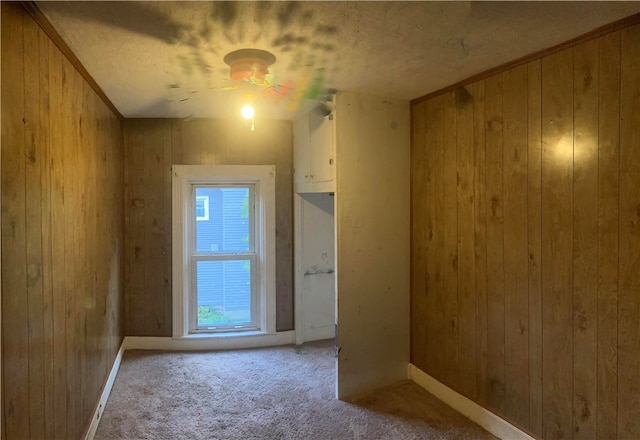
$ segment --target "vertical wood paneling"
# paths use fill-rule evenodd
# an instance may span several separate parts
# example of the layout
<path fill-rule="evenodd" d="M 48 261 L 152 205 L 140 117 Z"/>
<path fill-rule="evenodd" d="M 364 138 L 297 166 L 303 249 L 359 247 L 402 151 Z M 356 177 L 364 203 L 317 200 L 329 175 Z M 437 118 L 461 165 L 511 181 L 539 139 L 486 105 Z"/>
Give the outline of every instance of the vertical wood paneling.
<path fill-rule="evenodd" d="M 170 336 L 172 331 L 171 322 L 171 181 L 170 168 L 172 164 L 272 164 L 276 164 L 276 241 L 277 329 L 281 331 L 293 329 L 292 238 L 292 143 L 290 123 L 285 121 L 262 126 L 252 133 L 245 125 L 222 120 L 198 119 L 186 122 L 167 119 L 130 119 L 125 122 L 125 172 L 126 277 L 125 298 L 126 334 L 140 336 Z"/>
<path fill-rule="evenodd" d="M 4 420 L 7 439 L 30 436 L 29 413 L 29 394 L 28 375 L 29 339 L 27 289 L 26 240 L 26 210 L 25 127 L 22 120 L 24 113 L 23 14 L 18 4 L 2 3 L 2 24 L 2 76 L 2 168 L 1 172 L 2 184 L 2 299 L 3 398 Z M 9 64 L 10 59 L 17 62 Z"/>
<path fill-rule="evenodd" d="M 55 434 L 54 410 L 55 382 L 54 356 L 55 352 L 54 337 L 54 326 L 53 251 L 51 204 L 52 194 L 52 170 L 53 158 L 51 152 L 51 146 L 49 129 L 50 123 L 50 106 L 49 39 L 43 31 L 39 30 L 38 38 L 39 42 L 39 66 L 40 76 L 38 80 L 40 88 L 39 115 L 40 149 L 41 177 L 42 195 L 41 199 L 42 223 L 42 268 L 43 290 L 43 328 L 44 346 L 43 350 L 44 364 L 44 388 L 42 397 L 44 409 L 45 438 L 53 438 Z"/>
<path fill-rule="evenodd" d="M 84 95 L 84 81 L 74 66 L 72 73 L 73 101 L 73 117 L 74 129 L 73 134 L 76 151 L 78 158 L 78 167 L 76 174 L 76 183 L 78 187 L 77 198 L 77 208 L 75 222 L 80 223 L 84 226 L 77 229 L 77 241 L 74 245 L 75 255 L 77 264 L 74 311 L 75 315 L 75 328 L 78 342 L 75 347 L 75 357 L 77 368 L 77 375 L 75 379 L 75 389 L 81 398 L 79 399 L 76 420 L 83 414 L 88 414 L 87 406 L 87 386 L 89 382 L 87 367 L 90 350 L 87 335 L 87 324 L 90 314 L 87 306 L 89 278 L 88 269 L 87 241 L 89 226 L 87 222 L 86 212 L 88 208 L 88 182 L 90 145 L 86 141 L 83 101 Z M 77 435 L 81 435 L 84 427 L 80 426 Z"/>
<path fill-rule="evenodd" d="M 276 124 L 269 140 L 269 148 L 264 149 L 266 155 L 263 159 L 264 162 L 275 162 L 277 169 L 276 188 L 276 303 L 277 308 L 276 321 L 276 329 L 280 331 L 294 328 L 294 297 L 293 264 L 293 188 L 289 182 L 293 182 L 292 124 L 289 122 Z"/>
<path fill-rule="evenodd" d="M 24 143 L 25 147 L 26 203 L 25 221 L 26 225 L 26 247 L 27 291 L 29 338 L 28 374 L 29 390 L 29 415 L 30 435 L 35 438 L 44 438 L 44 402 L 41 398 L 44 393 L 44 357 L 42 341 L 44 337 L 43 319 L 42 246 L 42 221 L 41 200 L 42 196 L 40 152 L 41 148 L 39 106 L 40 97 L 39 66 L 39 44 L 38 27 L 32 20 L 24 20 L 23 28 L 24 70 Z"/>
<path fill-rule="evenodd" d="M 170 124 L 171 130 L 171 164 L 185 164 L 183 157 L 182 150 L 182 132 L 183 122 L 179 120 L 172 120 Z"/>
<path fill-rule="evenodd" d="M 145 126 L 144 141 L 144 183 L 143 194 L 145 211 L 143 228 L 144 232 L 144 300 L 145 310 L 144 319 L 145 323 L 144 334 L 151 336 L 163 336 L 169 331 L 165 324 L 164 281 L 164 271 L 158 270 L 164 267 L 165 259 L 162 253 L 162 248 L 165 232 L 170 233 L 164 222 L 163 209 L 165 192 L 159 189 L 164 189 L 164 163 L 163 126 L 154 126 L 150 124 Z"/>
<path fill-rule="evenodd" d="M 527 164 L 528 182 L 527 194 L 528 236 L 528 275 L 529 283 L 528 287 L 529 319 L 529 391 L 530 403 L 529 430 L 538 436 L 542 435 L 543 400 L 542 391 L 542 362 L 543 358 L 542 343 L 542 278 L 541 273 L 542 243 L 541 239 L 542 229 L 541 193 L 542 151 L 541 115 L 541 61 L 535 61 L 528 64 L 528 98 L 527 105 L 528 139 L 527 148 L 528 160 Z"/>
<path fill-rule="evenodd" d="M 465 395 L 476 396 L 476 303 L 475 268 L 474 209 L 474 160 L 473 137 L 473 95 L 464 87 L 455 92 L 456 100 L 456 133 L 457 147 L 456 151 L 457 177 L 457 226 L 458 262 L 457 266 L 458 308 L 458 351 L 460 368 L 459 375 L 459 388 Z"/>
<path fill-rule="evenodd" d="M 201 164 L 201 157 L 200 152 L 202 147 L 200 133 L 200 127 L 203 121 L 195 119 L 197 120 L 192 120 L 183 124 L 182 131 L 182 151 L 183 163 L 186 164 L 196 165 Z"/>
<path fill-rule="evenodd" d="M 292 126 L 289 122 L 275 123 L 271 128 L 261 124 L 261 134 L 257 136 L 251 131 L 245 121 L 235 120 L 235 129 L 226 131 L 230 134 L 243 134 L 238 143 L 229 142 L 228 150 L 242 151 L 241 146 L 246 145 L 250 148 L 234 160 L 242 162 L 249 160 L 256 164 L 271 163 L 276 165 L 276 286 L 276 327 L 278 331 L 294 328 L 293 305 L 293 278 L 292 274 L 293 262 L 293 191 L 291 186 L 293 167 L 292 140 Z M 222 128 L 223 121 L 215 121 L 219 132 L 225 132 Z"/>
<path fill-rule="evenodd" d="M 619 438 L 631 439 L 640 437 L 640 252 L 640 56 L 640 25 L 621 31 L 620 131 L 619 254 L 618 355 L 618 423 L 617 434 Z"/>
<path fill-rule="evenodd" d="M 218 123 L 211 123 L 212 121 L 205 120 L 197 122 L 201 122 L 200 127 L 200 133 L 202 141 L 202 146 L 200 154 L 200 160 L 202 164 L 209 165 L 214 165 L 218 163 L 217 155 L 218 155 L 221 149 L 219 144 L 225 140 L 220 136 L 219 137 L 221 131 Z"/>
<path fill-rule="evenodd" d="M 457 200 L 456 193 L 457 189 L 456 144 L 456 117 L 455 94 L 452 92 L 445 95 L 446 101 L 444 108 L 442 124 L 443 147 L 444 153 L 443 174 L 444 241 L 442 250 L 443 260 L 443 298 L 444 308 L 439 312 L 444 314 L 447 329 L 444 345 L 440 347 L 444 352 L 446 368 L 444 374 L 445 380 L 458 388 L 459 384 L 458 321 L 458 298 L 457 279 L 458 265 L 457 232 Z"/>
<path fill-rule="evenodd" d="M 109 209 L 109 198 L 101 190 L 102 185 L 108 184 L 107 171 L 102 165 L 107 159 L 107 152 L 108 146 L 100 137 L 96 136 L 96 140 L 93 169 L 94 178 L 91 186 L 95 195 L 95 215 L 93 221 L 95 221 L 94 246 L 98 245 L 101 235 L 97 230 L 98 225 Z M 111 246 L 100 246 L 97 255 L 98 260 L 93 262 L 95 266 L 94 292 L 98 292 L 101 286 L 108 285 L 111 268 L 110 258 L 111 254 Z M 92 333 L 94 356 L 93 365 L 101 365 L 105 362 L 106 354 L 105 350 L 101 349 L 101 340 L 99 336 L 104 324 L 95 318 L 91 329 Z M 95 133 L 99 132 L 102 125 L 108 124 L 108 119 L 102 120 L 99 106 L 94 102 L 90 119 L 93 123 Z M 104 316 L 107 310 L 106 305 L 107 296 L 102 297 L 94 293 L 93 297 L 94 313 L 96 317 Z M 96 374 L 93 386 L 98 393 L 104 383 L 104 378 Z M 92 94 L 90 88 L 88 94 Z"/>
<path fill-rule="evenodd" d="M 144 174 L 140 172 L 144 165 L 145 150 L 144 145 L 144 121 L 137 126 L 133 126 L 125 122 L 125 126 L 127 130 L 125 138 L 126 186 L 125 203 L 126 244 L 125 255 L 126 260 L 125 277 L 125 301 L 126 305 L 125 318 L 125 334 L 130 335 L 144 335 L 147 316 L 145 305 L 146 296 L 144 283 L 145 277 L 144 231 L 145 209 L 145 201 L 143 196 L 144 186 Z M 135 166 L 126 166 L 129 164 L 135 164 Z M 164 335 L 169 336 L 170 332 Z"/>
<path fill-rule="evenodd" d="M 126 165 L 129 161 L 129 156 L 133 150 L 129 144 L 135 140 L 133 131 L 129 131 L 125 121 L 123 125 L 124 162 L 123 170 L 124 202 L 124 223 L 129 229 L 133 224 L 131 204 L 132 198 L 132 179 L 129 174 L 130 170 Z M 133 246 L 131 240 L 124 239 L 124 273 L 123 282 L 125 295 L 124 296 L 124 335 L 131 334 L 131 324 L 126 317 L 132 315 L 133 311 L 132 305 L 134 296 L 128 292 L 133 292 L 132 287 L 133 280 L 132 279 L 133 274 L 132 267 Z M 129 133 L 125 136 L 124 133 Z"/>
<path fill-rule="evenodd" d="M 67 324 L 66 301 L 66 259 L 59 256 L 65 255 L 65 244 L 66 238 L 64 210 L 65 206 L 64 189 L 64 162 L 62 132 L 60 121 L 53 116 L 62 114 L 62 55 L 51 42 L 49 46 L 50 70 L 50 108 L 51 162 L 51 206 L 58 208 L 51 211 L 52 241 L 52 254 L 58 257 L 53 259 L 52 269 L 53 277 L 53 323 L 54 331 L 53 335 L 54 355 L 54 430 L 55 438 L 67 438 L 67 418 L 66 380 L 67 358 L 66 353 Z"/>
<path fill-rule="evenodd" d="M 616 32 L 599 40 L 599 102 L 598 113 L 599 119 L 598 138 L 598 278 L 597 369 L 597 439 L 617 438 L 618 361 L 617 357 L 618 317 L 618 237 L 619 181 L 620 103 L 620 33 Z"/>
<path fill-rule="evenodd" d="M 122 340 L 120 298 L 122 294 L 119 249 L 123 238 L 122 215 L 122 141 L 120 124 L 19 3 L 2 3 L 2 181 L 3 384 L 4 438 L 80 438 L 88 426 L 92 411 Z M 115 260 L 110 276 L 100 276 L 97 269 Z M 117 177 L 96 183 L 96 179 L 105 168 Z M 102 142 L 111 153 L 109 160 L 99 154 L 96 146 Z M 106 193 L 114 202 L 103 208 L 99 202 Z M 107 112 L 98 116 L 97 107 Z M 105 305 L 98 313 L 97 302 Z"/>
<path fill-rule="evenodd" d="M 99 288 L 96 283 L 99 271 L 97 267 L 97 262 L 107 260 L 103 252 L 104 247 L 97 240 L 97 217 L 98 213 L 97 200 L 99 196 L 96 192 L 95 178 L 97 173 L 98 141 L 95 136 L 97 116 L 95 109 L 96 101 L 91 99 L 93 91 L 88 84 L 82 81 L 82 96 L 81 133 L 83 141 L 82 146 L 86 153 L 85 158 L 85 181 L 84 185 L 86 189 L 83 215 L 86 228 L 85 245 L 86 271 L 86 288 L 84 298 L 84 328 L 85 348 L 83 360 L 85 376 L 88 380 L 83 381 L 83 391 L 84 395 L 83 412 L 90 413 L 95 405 L 92 396 L 98 395 L 100 385 L 93 375 L 89 375 L 91 371 L 99 370 L 99 363 L 97 363 L 97 355 L 100 351 L 97 345 L 96 328 L 98 324 L 98 317 L 96 307 L 96 293 Z M 91 258 L 92 253 L 96 258 Z"/>
<path fill-rule="evenodd" d="M 542 138 L 543 142 L 542 167 L 542 222 L 543 332 L 543 395 L 544 403 L 543 438 L 555 439 L 571 437 L 572 427 L 572 377 L 573 269 L 572 265 L 573 249 L 573 226 L 572 221 L 573 123 L 573 52 L 569 50 L 552 55 L 542 60 Z"/>
<path fill-rule="evenodd" d="M 78 166 L 78 158 L 76 144 L 74 137 L 74 122 L 69 119 L 73 117 L 73 90 L 71 89 L 73 81 L 73 69 L 68 60 L 62 58 L 62 113 L 68 116 L 61 121 L 62 131 L 63 166 L 63 196 L 65 201 L 64 220 L 66 225 L 74 225 L 76 220 L 78 209 L 78 184 L 76 177 Z M 65 246 L 64 253 L 66 257 L 65 274 L 66 283 L 65 300 L 65 311 L 67 318 L 67 331 L 66 343 L 67 365 L 65 382 L 66 386 L 65 395 L 80 395 L 76 387 L 79 370 L 76 348 L 79 346 L 76 309 L 77 258 L 78 229 L 67 227 L 65 231 Z M 75 437 L 77 433 L 76 421 L 79 399 L 67 399 L 67 432 L 69 437 Z"/>
<path fill-rule="evenodd" d="M 441 372 L 442 365 L 441 352 L 437 347 L 440 340 L 438 332 L 442 328 L 437 306 L 441 292 L 437 271 L 440 260 L 437 256 L 441 254 L 441 247 L 439 241 L 441 237 L 441 232 L 435 229 L 442 223 L 438 221 L 437 216 L 439 212 L 436 208 L 437 200 L 437 191 L 440 180 L 440 148 L 436 148 L 440 114 L 437 110 L 438 100 L 426 102 L 426 118 L 424 122 L 427 129 L 425 139 L 426 143 L 423 150 L 426 164 L 426 187 L 422 197 L 425 201 L 425 215 L 426 227 L 424 244 L 420 243 L 426 250 L 426 271 L 420 271 L 425 284 L 426 302 L 426 313 L 424 317 L 425 322 L 426 340 L 423 356 L 425 367 L 429 369 L 435 377 L 442 377 Z"/>
<path fill-rule="evenodd" d="M 503 141 L 504 226 L 504 264 L 505 352 L 505 404 L 507 417 L 523 426 L 529 426 L 529 371 L 528 364 L 529 352 L 528 267 L 528 197 L 527 111 L 522 110 L 527 108 L 527 97 L 528 77 L 527 66 L 524 65 L 503 73 Z"/>
<path fill-rule="evenodd" d="M 446 95 L 442 95 L 433 100 L 428 111 L 429 122 L 433 129 L 433 143 L 430 149 L 431 165 L 433 172 L 434 190 L 433 197 L 434 233 L 433 246 L 437 251 L 439 258 L 434 258 L 432 271 L 434 283 L 434 300 L 430 307 L 430 313 L 428 317 L 433 323 L 433 329 L 428 337 L 432 338 L 431 346 L 435 349 L 428 354 L 432 360 L 434 377 L 442 381 L 446 381 L 445 375 L 447 366 L 444 350 L 436 348 L 444 346 L 445 341 L 449 341 L 450 328 L 445 318 L 446 298 L 446 292 L 444 288 L 444 266 L 446 262 L 446 256 L 444 252 L 444 173 L 444 150 L 443 129 L 444 109 L 446 105 Z"/>
<path fill-rule="evenodd" d="M 574 201 L 573 218 L 573 264 L 574 268 L 573 295 L 573 429 L 575 437 L 596 438 L 597 402 L 597 363 L 592 361 L 597 358 L 597 267 L 598 259 L 597 248 L 598 226 L 598 80 L 598 41 L 594 40 L 576 47 L 574 51 L 574 118 L 573 197 Z"/>
<path fill-rule="evenodd" d="M 429 185 L 425 136 L 426 130 L 426 103 L 413 107 L 411 118 L 413 130 L 412 141 L 412 149 L 417 150 L 412 154 L 418 159 L 411 163 L 411 176 L 414 183 L 412 190 L 421 195 L 420 197 L 411 197 L 412 222 L 411 227 L 412 240 L 419 242 L 421 246 L 416 246 L 411 249 L 411 266 L 419 268 L 428 264 L 428 238 L 429 224 L 427 218 L 429 210 L 426 208 L 428 200 L 424 193 Z M 423 275 L 423 271 L 412 271 L 411 288 L 412 301 L 411 314 L 411 360 L 416 365 L 425 363 L 426 352 L 420 348 L 426 346 L 427 307 L 428 285 L 427 280 Z"/>
<path fill-rule="evenodd" d="M 88 355 L 85 361 L 86 369 L 90 371 L 98 367 L 99 349 L 96 336 L 98 321 L 96 292 L 99 288 L 98 279 L 101 273 L 96 261 L 106 261 L 103 245 L 98 250 L 97 231 L 97 218 L 100 214 L 98 207 L 98 200 L 100 196 L 96 191 L 95 181 L 98 176 L 97 157 L 101 154 L 98 141 L 94 135 L 97 131 L 97 115 L 94 102 L 91 98 L 93 92 L 87 83 L 83 83 L 83 103 L 81 132 L 84 140 L 83 146 L 87 151 L 87 179 L 85 184 L 87 191 L 84 212 L 84 221 L 87 228 L 86 239 L 87 249 L 95 249 L 95 259 L 89 257 L 90 253 L 86 255 L 87 263 L 86 267 L 87 273 L 87 289 L 85 295 L 84 306 L 87 311 L 85 315 L 85 327 L 86 351 Z M 91 401 L 91 396 L 98 394 L 101 383 L 99 383 L 100 379 L 93 376 L 91 380 L 85 381 L 84 386 L 85 399 L 83 403 L 83 410 L 90 411 L 96 403 Z"/>
<path fill-rule="evenodd" d="M 172 205 L 171 201 L 172 187 L 171 167 L 174 162 L 172 148 L 173 124 L 164 124 L 162 127 L 162 132 L 161 136 L 163 152 L 162 167 L 164 192 L 162 196 L 163 210 L 163 217 L 162 224 L 164 231 L 164 235 L 162 238 L 162 252 L 165 260 L 162 262 L 163 296 L 165 333 L 171 332 L 172 326 L 172 252 L 171 243 L 172 235 L 170 226 L 172 223 Z"/>
<path fill-rule="evenodd" d="M 473 138 L 474 160 L 474 241 L 476 305 L 476 354 L 477 358 L 476 379 L 476 389 L 478 402 L 487 405 L 489 396 L 487 384 L 488 380 L 488 339 L 487 286 L 487 226 L 486 171 L 486 145 L 485 98 L 485 85 L 483 80 L 473 84 Z"/>
<path fill-rule="evenodd" d="M 429 374 L 541 438 L 610 439 L 634 439 L 640 436 L 640 236 L 640 37 L 640 26 L 636 25 L 547 56 L 457 90 L 456 114 L 451 113 L 448 93 L 413 104 L 412 191 L 412 332 L 427 330 L 425 339 L 412 335 L 412 362 Z M 457 187 L 455 207 L 447 190 L 450 161 L 455 160 Z M 450 269 L 452 235 L 457 241 L 457 272 Z M 474 343 L 475 371 L 468 369 L 469 358 L 465 340 Z M 457 330 L 458 357 L 447 352 L 450 337 Z M 457 317 L 450 316 L 451 291 L 457 297 Z M 468 311 L 475 309 L 475 325 L 467 326 Z M 473 103 L 467 109 L 463 100 L 469 92 Z M 452 219 L 457 219 L 457 229 L 450 228 Z M 447 143 L 455 126 L 455 140 Z"/>
<path fill-rule="evenodd" d="M 490 409 L 504 412 L 505 398 L 505 361 L 504 354 L 505 344 L 504 279 L 504 226 L 503 175 L 503 91 L 502 74 L 485 79 L 486 158 L 487 242 L 487 284 L 488 370 L 488 381 L 485 385 Z"/>

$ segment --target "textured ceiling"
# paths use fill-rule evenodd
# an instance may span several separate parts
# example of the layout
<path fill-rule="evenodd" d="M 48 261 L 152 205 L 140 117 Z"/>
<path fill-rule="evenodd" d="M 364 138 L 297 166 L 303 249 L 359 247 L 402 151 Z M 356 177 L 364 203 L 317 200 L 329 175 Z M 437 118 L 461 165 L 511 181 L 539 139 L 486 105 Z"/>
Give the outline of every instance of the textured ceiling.
<path fill-rule="evenodd" d="M 398 2 L 394 1 L 284 2 L 73 2 L 36 2 L 39 7 L 106 94 L 125 117 L 223 117 L 237 114 L 241 102 L 253 102 L 259 115 L 288 120 L 317 103 L 329 88 L 409 100 L 449 85 L 490 68 L 568 40 L 610 22 L 640 12 L 640 2 Z M 222 61 L 226 54 L 239 48 L 256 48 L 271 51 L 275 56 L 270 84 L 235 83 L 229 79 L 229 67 Z"/>

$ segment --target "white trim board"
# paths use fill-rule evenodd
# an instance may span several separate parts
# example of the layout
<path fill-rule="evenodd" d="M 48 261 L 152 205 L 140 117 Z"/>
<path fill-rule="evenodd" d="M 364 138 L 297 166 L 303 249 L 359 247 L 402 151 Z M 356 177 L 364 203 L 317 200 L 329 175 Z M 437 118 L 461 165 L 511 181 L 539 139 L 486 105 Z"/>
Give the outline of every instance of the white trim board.
<path fill-rule="evenodd" d="M 125 349 L 125 343 L 123 341 L 115 359 L 99 399 L 92 417 L 90 425 L 85 437 L 85 440 L 93 440 L 99 424 L 102 415 L 110 394 L 119 369 Z"/>
<path fill-rule="evenodd" d="M 303 262 L 302 253 L 302 197 L 295 192 L 293 196 L 294 202 L 294 220 L 293 224 L 294 234 L 294 303 L 295 313 L 294 317 L 295 327 L 295 342 L 298 346 L 305 341 L 304 336 L 304 296 L 302 293 L 302 283 L 303 275 L 302 266 Z"/>
<path fill-rule="evenodd" d="M 492 434 L 504 440 L 536 440 L 536 439 L 498 416 L 448 387 L 435 379 L 412 364 L 408 364 L 408 378 L 425 389 L 439 399 Z"/>
<path fill-rule="evenodd" d="M 243 334 L 221 335 L 194 335 L 181 338 L 161 337 L 143 337 L 129 336 L 125 337 L 123 344 L 126 350 L 132 349 L 177 351 L 184 350 L 192 351 L 205 350 L 242 349 L 266 347 L 293 344 L 295 341 L 295 331 L 285 331 L 283 332 L 269 333 L 247 332 Z"/>
<path fill-rule="evenodd" d="M 252 314 L 251 325 L 266 333 L 276 332 L 275 231 L 275 189 L 276 169 L 275 165 L 172 165 L 172 267 L 173 279 L 172 298 L 173 316 L 172 335 L 176 338 L 191 338 L 190 332 L 197 330 L 195 303 L 195 273 L 193 269 L 193 259 L 211 259 L 214 255 L 202 255 L 194 253 L 195 237 L 195 228 L 193 190 L 196 185 L 221 184 L 246 184 L 255 187 L 254 204 L 255 216 L 251 215 L 254 237 L 253 250 L 236 254 L 255 259 L 256 266 L 252 273 Z M 231 258 L 232 254 L 225 252 L 219 255 Z"/>

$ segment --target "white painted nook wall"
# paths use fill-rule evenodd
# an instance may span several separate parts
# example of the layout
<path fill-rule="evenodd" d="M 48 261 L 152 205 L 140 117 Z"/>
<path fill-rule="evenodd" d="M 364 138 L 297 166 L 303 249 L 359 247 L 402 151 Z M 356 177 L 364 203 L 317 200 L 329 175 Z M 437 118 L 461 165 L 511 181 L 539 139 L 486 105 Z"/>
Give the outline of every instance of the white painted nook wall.
<path fill-rule="evenodd" d="M 409 302 L 410 156 L 410 114 L 408 101 L 394 100 L 340 91 L 336 98 L 336 163 L 337 167 L 336 190 L 337 239 L 338 341 L 339 349 L 337 390 L 338 398 L 345 398 L 407 378 L 407 365 L 409 361 Z"/>
<path fill-rule="evenodd" d="M 335 255 L 334 196 L 329 193 L 310 193 L 299 195 L 300 211 L 300 266 L 296 275 L 300 280 L 302 313 L 303 341 L 309 341 L 325 339 L 334 337 L 336 320 L 335 303 L 336 292 L 335 285 Z"/>

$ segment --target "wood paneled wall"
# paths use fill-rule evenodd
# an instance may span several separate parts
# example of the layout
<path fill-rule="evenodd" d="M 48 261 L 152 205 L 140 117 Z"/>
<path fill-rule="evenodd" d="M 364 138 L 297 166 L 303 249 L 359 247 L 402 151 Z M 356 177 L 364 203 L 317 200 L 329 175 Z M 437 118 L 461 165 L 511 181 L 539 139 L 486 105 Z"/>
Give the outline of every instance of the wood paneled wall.
<path fill-rule="evenodd" d="M 171 164 L 198 165 L 249 165 L 276 164 L 276 283 L 277 331 L 293 330 L 293 194 L 292 171 L 292 130 L 290 121 L 256 121 L 255 131 L 251 132 L 244 120 L 227 120 L 199 119 L 188 121 L 165 119 L 130 119 L 125 121 L 125 249 L 126 260 L 125 275 L 125 334 L 135 336 L 172 336 L 171 217 Z"/>
<path fill-rule="evenodd" d="M 123 144 L 121 124 L 70 63 L 18 3 L 2 2 L 2 149 L 1 154 L 2 198 L 2 279 L 3 439 L 45 438 L 78 439 L 86 430 L 122 340 L 121 320 L 123 224 Z"/>
<path fill-rule="evenodd" d="M 640 439 L 640 25 L 636 25 L 542 58 L 412 106 L 412 362 L 427 373 L 475 401 L 538 436 L 550 439 L 573 438 Z"/>

